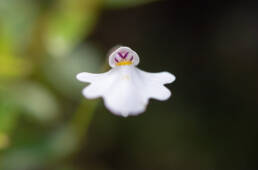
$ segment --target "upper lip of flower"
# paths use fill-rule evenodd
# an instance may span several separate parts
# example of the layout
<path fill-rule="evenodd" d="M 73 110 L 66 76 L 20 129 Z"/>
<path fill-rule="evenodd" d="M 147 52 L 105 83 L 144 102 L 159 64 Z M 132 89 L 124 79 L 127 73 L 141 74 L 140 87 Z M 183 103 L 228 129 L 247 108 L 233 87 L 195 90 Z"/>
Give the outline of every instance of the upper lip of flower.
<path fill-rule="evenodd" d="M 121 47 L 117 49 L 109 56 L 109 63 L 111 67 L 122 66 L 128 65 L 132 65 L 136 66 L 139 62 L 139 57 L 137 53 L 129 48 L 130 47 Z"/>
<path fill-rule="evenodd" d="M 128 53 L 129 55 L 129 51 L 119 52 L 121 51 L 117 52 L 116 56 L 114 58 L 116 67 L 117 66 L 121 66 L 134 64 L 133 63 L 134 56 L 132 54 L 129 59 Z"/>

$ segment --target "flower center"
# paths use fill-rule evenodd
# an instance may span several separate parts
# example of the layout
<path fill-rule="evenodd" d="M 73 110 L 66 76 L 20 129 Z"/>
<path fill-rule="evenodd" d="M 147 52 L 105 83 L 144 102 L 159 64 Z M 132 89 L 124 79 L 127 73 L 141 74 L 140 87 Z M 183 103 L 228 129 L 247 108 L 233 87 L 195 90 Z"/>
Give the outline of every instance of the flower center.
<path fill-rule="evenodd" d="M 121 62 L 117 62 L 116 65 L 117 66 L 131 65 L 132 63 L 132 61 L 119 61 Z"/>
<path fill-rule="evenodd" d="M 118 52 L 116 57 L 114 58 L 115 62 L 115 65 L 118 66 L 122 66 L 134 64 L 133 63 L 134 56 L 129 57 L 128 53 L 129 55 L 129 52 L 127 51 L 123 51 L 125 52 Z"/>

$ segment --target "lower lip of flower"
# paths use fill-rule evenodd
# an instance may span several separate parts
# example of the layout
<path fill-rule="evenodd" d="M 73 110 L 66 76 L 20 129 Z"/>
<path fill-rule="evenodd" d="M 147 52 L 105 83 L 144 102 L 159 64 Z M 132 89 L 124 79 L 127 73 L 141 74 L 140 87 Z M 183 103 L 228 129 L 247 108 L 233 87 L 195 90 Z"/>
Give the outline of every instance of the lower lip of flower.
<path fill-rule="evenodd" d="M 121 62 L 117 62 L 116 65 L 117 66 L 131 65 L 132 63 L 132 61 L 119 61 Z"/>

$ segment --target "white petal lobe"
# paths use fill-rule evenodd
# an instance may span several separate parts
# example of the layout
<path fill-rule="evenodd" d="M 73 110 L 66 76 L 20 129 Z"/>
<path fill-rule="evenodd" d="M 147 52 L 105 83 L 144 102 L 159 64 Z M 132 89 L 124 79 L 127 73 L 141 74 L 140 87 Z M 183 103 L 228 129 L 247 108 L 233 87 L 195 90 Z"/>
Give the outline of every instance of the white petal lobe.
<path fill-rule="evenodd" d="M 84 72 L 77 74 L 76 77 L 79 81 L 88 83 L 92 83 L 98 80 L 103 78 L 103 76 L 107 75 L 109 72 L 97 74 L 90 73 Z"/>
<path fill-rule="evenodd" d="M 174 82 L 176 78 L 174 75 L 168 72 L 152 73 L 146 72 L 139 69 L 138 69 L 140 73 L 141 71 L 142 77 L 143 75 L 146 79 L 158 82 L 162 84 L 168 84 Z"/>
<path fill-rule="evenodd" d="M 130 70 L 134 67 L 127 67 L 126 69 L 120 70 L 116 70 L 116 73 L 117 71 L 119 75 L 116 80 L 116 81 L 110 89 L 110 90 L 105 93 L 104 96 L 104 101 L 107 108 L 112 112 L 118 115 L 120 115 L 126 117 L 129 115 L 136 115 L 140 113 L 144 112 L 145 109 L 148 102 L 144 95 L 145 94 L 140 91 L 140 86 L 136 83 L 134 81 L 135 77 L 133 70 Z"/>

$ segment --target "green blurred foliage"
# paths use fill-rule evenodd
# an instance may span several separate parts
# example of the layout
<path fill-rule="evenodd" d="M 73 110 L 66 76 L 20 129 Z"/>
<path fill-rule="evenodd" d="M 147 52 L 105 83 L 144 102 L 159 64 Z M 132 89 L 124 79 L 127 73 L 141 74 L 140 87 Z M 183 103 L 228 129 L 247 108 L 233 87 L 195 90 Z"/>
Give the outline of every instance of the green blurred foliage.
<path fill-rule="evenodd" d="M 55 0 L 51 1 L 37 0 L 1 0 L 0 3 L 0 170 L 27 170 L 46 169 L 51 167 L 62 170 L 75 170 L 79 168 L 65 161 L 81 149 L 83 145 L 82 140 L 85 136 L 97 103 L 89 101 L 79 104 L 82 97 L 80 93 L 83 85 L 76 81 L 75 76 L 78 72 L 84 71 L 95 72 L 100 72 L 106 63 L 101 57 L 104 53 L 93 43 L 86 39 L 94 29 L 102 9 L 112 7 L 128 7 L 150 2 L 149 0 L 131 1 L 89 0 Z"/>
<path fill-rule="evenodd" d="M 58 56 L 62 56 L 67 54 L 69 52 L 91 32 L 98 16 L 102 0 L 72 0 L 74 1 L 68 0 L 58 0 L 54 5 L 47 17 L 49 20 L 47 21 L 46 32 L 45 39 L 46 37 L 46 46 L 50 54 Z"/>
<path fill-rule="evenodd" d="M 43 170 L 47 169 L 64 170 L 109 170 L 113 169 L 170 170 L 239 170 L 252 169 L 252 162 L 257 163 L 257 86 L 257 52 L 258 41 L 257 8 L 234 2 L 216 5 L 215 2 L 206 1 L 134 0 L 0 0 L 0 170 Z M 121 43 L 131 46 L 140 54 L 141 62 L 140 67 L 153 72 L 166 70 L 176 74 L 177 80 L 173 86 L 173 98 L 163 103 L 151 101 L 146 113 L 137 117 L 121 118 L 110 114 L 104 107 L 101 99 L 87 100 L 82 97 L 81 91 L 85 84 L 79 83 L 75 78 L 76 74 L 83 71 L 92 72 L 103 72 L 107 66 L 106 51 L 111 47 Z"/>
<path fill-rule="evenodd" d="M 134 7 L 134 6 L 146 4 L 151 2 L 158 1 L 156 0 L 106 0 L 104 3 L 107 8 L 121 8 Z"/>

